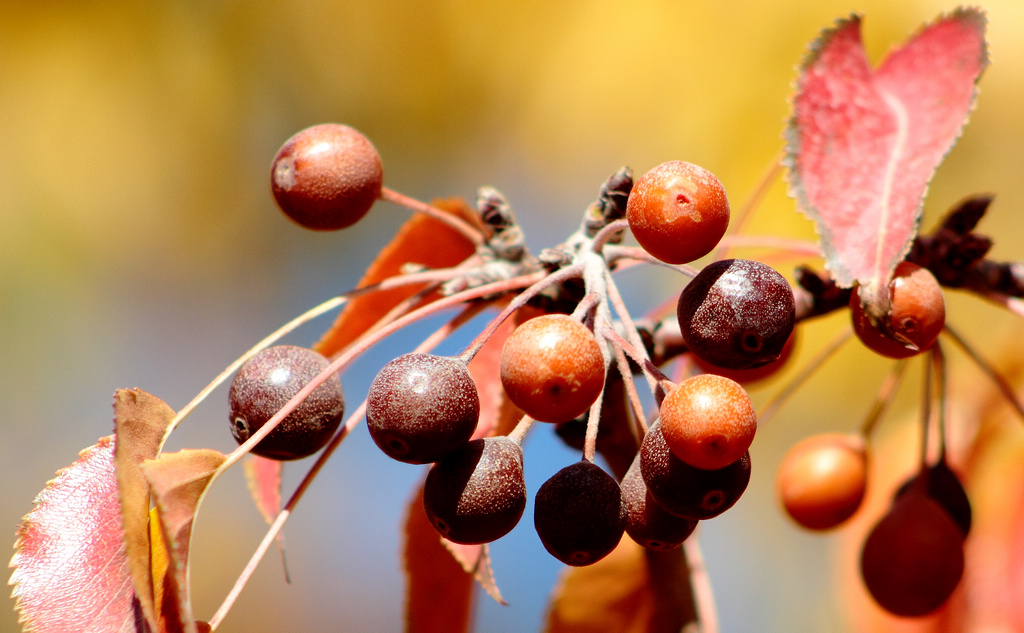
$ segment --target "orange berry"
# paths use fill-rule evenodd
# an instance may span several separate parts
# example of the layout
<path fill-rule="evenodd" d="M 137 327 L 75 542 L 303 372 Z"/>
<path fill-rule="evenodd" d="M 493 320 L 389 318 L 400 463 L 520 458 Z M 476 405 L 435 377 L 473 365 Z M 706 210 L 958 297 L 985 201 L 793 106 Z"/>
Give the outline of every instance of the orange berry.
<path fill-rule="evenodd" d="M 668 393 L 660 407 L 661 426 L 666 442 L 674 455 L 691 466 L 708 470 L 720 469 L 740 459 L 748 450 L 756 432 L 757 424 L 756 414 L 748 395 L 741 385 L 728 378 L 713 374 L 699 374 L 684 380 Z"/>
<path fill-rule="evenodd" d="M 942 288 L 930 271 L 918 265 L 904 261 L 897 266 L 889 286 L 891 308 L 888 316 L 889 326 L 893 334 L 913 344 L 909 346 L 871 323 L 866 314 L 856 291 L 851 293 L 850 306 L 854 331 L 865 346 L 879 354 L 892 358 L 908 358 L 932 347 L 944 326 L 945 308 Z"/>
<path fill-rule="evenodd" d="M 565 314 L 549 314 L 532 319 L 518 326 L 504 343 L 500 361 L 500 372 L 503 388 L 512 402 L 530 416 L 539 421 L 556 423 L 569 421 L 586 412 L 602 391 L 605 377 L 605 365 L 601 350 L 592 332 L 579 321 Z"/>
<path fill-rule="evenodd" d="M 796 444 L 786 453 L 777 472 L 776 486 L 780 500 L 789 516 L 800 525 L 810 530 L 827 530 L 842 524 L 854 514 L 863 500 L 867 483 L 867 455 L 863 439 L 856 435 L 830 433 L 808 437 Z"/>

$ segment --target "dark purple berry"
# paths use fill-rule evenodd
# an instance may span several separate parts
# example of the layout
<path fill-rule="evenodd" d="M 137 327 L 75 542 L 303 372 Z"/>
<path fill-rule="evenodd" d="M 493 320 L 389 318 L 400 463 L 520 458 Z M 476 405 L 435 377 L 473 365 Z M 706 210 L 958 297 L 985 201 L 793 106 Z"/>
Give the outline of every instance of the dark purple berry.
<path fill-rule="evenodd" d="M 651 426 L 642 443 L 640 452 L 642 476 L 654 500 L 668 513 L 695 520 L 703 520 L 715 517 L 732 507 L 746 489 L 751 473 L 749 452 L 732 464 L 716 470 L 706 470 L 694 467 L 677 458 L 670 450 L 666 442 L 659 422 Z"/>
<path fill-rule="evenodd" d="M 609 554 L 621 540 L 625 524 L 625 512 L 618 483 L 596 464 L 588 461 L 580 461 L 562 469 L 543 484 L 536 494 L 534 519 L 537 533 L 548 552 L 564 563 L 573 566 L 584 566 L 592 564 Z"/>
<path fill-rule="evenodd" d="M 729 369 L 745 369 L 760 366 L 778 358 L 794 327 L 795 303 L 791 287 L 782 275 L 769 266 L 752 260 L 732 259 L 716 261 L 708 265 L 684 288 L 677 305 L 677 314 L 683 340 L 693 353 L 710 364 Z"/>
<path fill-rule="evenodd" d="M 231 430 L 237 442 L 241 445 L 254 434 L 309 382 L 329 366 L 328 360 L 320 354 L 310 349 L 292 346 L 274 346 L 261 351 L 244 364 L 233 380 L 229 395 Z M 333 374 L 317 388 L 271 432 L 251 450 L 255 454 L 277 460 L 299 459 L 311 455 L 325 446 L 339 426 L 344 413 L 344 398 L 338 375 Z"/>
<path fill-rule="evenodd" d="M 476 544 L 494 541 L 511 531 L 519 521 L 526 505 L 526 492 L 523 470 L 523 458 L 520 446 L 506 436 L 473 440 L 461 449 L 433 465 L 429 470 L 424 489 L 424 508 L 431 523 L 440 534 L 451 541 L 463 544 Z"/>
<path fill-rule="evenodd" d="M 640 458 L 639 453 L 632 463 L 621 483 L 622 500 L 626 509 L 627 517 L 625 531 L 636 543 L 650 550 L 668 550 L 677 547 L 693 533 L 698 521 L 669 514 L 654 501 L 643 479 L 640 466 Z"/>
<path fill-rule="evenodd" d="M 895 495 L 894 502 L 902 496 L 919 480 L 926 479 L 924 489 L 930 497 L 946 510 L 958 527 L 964 538 L 968 536 L 972 523 L 972 510 L 969 498 L 957 474 L 949 467 L 947 462 L 943 459 L 934 464 L 929 466 L 923 471 L 913 476 L 903 483 Z"/>
<path fill-rule="evenodd" d="M 476 428 L 480 405 L 477 389 L 465 363 L 455 358 L 411 352 L 385 364 L 372 383 L 367 398 L 367 426 L 376 444 L 389 456 L 403 462 L 418 464 L 438 461 L 467 443 Z"/>

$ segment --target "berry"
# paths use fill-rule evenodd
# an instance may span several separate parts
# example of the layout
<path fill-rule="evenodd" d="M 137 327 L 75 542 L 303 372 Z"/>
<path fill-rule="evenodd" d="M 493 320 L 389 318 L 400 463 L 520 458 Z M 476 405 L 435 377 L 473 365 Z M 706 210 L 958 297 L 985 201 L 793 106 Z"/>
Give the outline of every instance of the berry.
<path fill-rule="evenodd" d="M 700 371 L 725 376 L 744 385 L 750 385 L 767 379 L 774 375 L 783 368 L 792 356 L 795 349 L 798 330 L 794 329 L 792 333 L 786 341 L 777 359 L 755 367 L 746 369 L 730 369 L 717 366 L 706 361 L 694 354 L 692 357 L 695 364 Z"/>
<path fill-rule="evenodd" d="M 792 447 L 783 458 L 776 477 L 776 486 L 780 500 L 789 516 L 799 525 L 812 530 L 827 530 L 842 524 L 856 512 L 864 497 L 867 484 L 867 454 L 862 436 L 841 434 L 822 434 L 806 438 Z"/>
<path fill-rule="evenodd" d="M 500 361 L 500 374 L 503 387 L 510 400 L 524 412 L 539 421 L 557 423 L 569 421 L 586 412 L 599 396 L 604 386 L 605 366 L 602 352 L 592 332 L 576 319 L 564 314 L 549 314 L 530 319 L 517 327 L 504 343 Z"/>
<path fill-rule="evenodd" d="M 640 458 L 639 453 L 632 463 L 621 483 L 622 501 L 626 509 L 626 519 L 625 532 L 639 545 L 652 550 L 668 550 L 677 547 L 693 533 L 698 521 L 671 515 L 660 507 L 650 494 L 643 479 L 640 466 Z"/>
<path fill-rule="evenodd" d="M 895 496 L 897 499 L 908 491 L 918 482 L 923 482 L 927 495 L 941 505 L 949 514 L 960 530 L 964 539 L 969 534 L 972 523 L 972 510 L 969 498 L 958 476 L 948 465 L 946 461 L 942 459 L 909 479 L 899 488 Z"/>
<path fill-rule="evenodd" d="M 425 511 L 431 523 L 440 534 L 451 541 L 463 544 L 478 544 L 494 541 L 511 531 L 522 516 L 526 503 L 526 492 L 523 470 L 523 455 L 519 445 L 506 436 L 472 440 L 465 447 L 436 463 L 430 468 L 425 482 L 423 500 Z"/>
<path fill-rule="evenodd" d="M 893 614 L 908 617 L 919 617 L 935 611 L 949 598 L 961 578 L 965 566 L 960 529 L 943 507 L 929 496 L 922 485 L 915 485 L 897 499 L 889 511 L 871 530 L 863 547 L 860 561 L 862 577 L 869 592 L 878 604 Z"/>
<path fill-rule="evenodd" d="M 693 353 L 710 364 L 729 369 L 750 369 L 778 359 L 795 323 L 795 302 L 791 287 L 782 275 L 769 266 L 752 260 L 732 259 L 717 261 L 707 265 L 684 289 L 677 304 L 677 314 L 683 341 Z"/>
<path fill-rule="evenodd" d="M 877 326 L 871 323 L 857 292 L 851 293 L 850 302 L 851 316 L 855 333 L 865 346 L 879 354 L 892 358 L 908 358 L 931 348 L 945 324 L 945 306 L 942 288 L 930 271 L 911 262 L 902 262 L 896 267 L 889 289 L 891 305 L 887 324 Z"/>
<path fill-rule="evenodd" d="M 410 353 L 396 358 L 383 367 L 372 382 L 367 398 L 366 418 L 371 437 L 384 453 L 399 461 L 416 464 L 434 462 L 461 448 L 468 442 L 476 428 L 480 407 L 477 389 L 465 363 L 458 359 L 421 353 Z"/>
<path fill-rule="evenodd" d="M 741 458 L 725 467 L 717 470 L 706 470 L 694 467 L 677 458 L 670 450 L 663 435 L 660 422 L 656 422 L 648 431 L 641 445 L 641 472 L 653 499 L 667 512 L 673 515 L 698 520 L 709 519 L 719 515 L 732 507 L 746 489 L 750 479 L 751 467 L 749 453 L 745 453 Z"/>
<path fill-rule="evenodd" d="M 712 470 L 722 468 L 738 460 L 751 446 L 757 427 L 757 417 L 749 397 L 741 385 L 730 379 L 714 374 L 698 374 L 679 383 L 666 395 L 659 409 L 661 430 L 670 449 L 677 458 L 697 468 Z"/>
<path fill-rule="evenodd" d="M 618 482 L 595 464 L 588 461 L 580 461 L 562 469 L 543 484 L 536 494 L 534 519 L 537 533 L 548 552 L 564 563 L 573 566 L 583 566 L 593 564 L 611 552 L 618 544 L 624 531 L 626 517 Z"/>
<path fill-rule="evenodd" d="M 730 217 L 729 203 L 723 186 L 714 174 L 696 165 L 682 161 L 670 161 L 657 166 L 638 179 L 628 197 L 626 215 L 631 231 L 642 248 L 656 258 L 670 264 L 683 264 L 699 259 L 712 251 L 726 232 Z"/>
<path fill-rule="evenodd" d="M 312 230 L 337 230 L 353 225 L 365 215 L 381 193 L 383 175 L 381 159 L 372 143 L 357 130 L 341 124 L 320 124 L 298 132 L 285 142 L 275 157 L 271 169 L 271 184 L 274 197 L 281 210 L 297 224 Z"/>
<path fill-rule="evenodd" d="M 231 431 L 237 442 L 241 445 L 254 434 L 309 382 L 329 366 L 328 360 L 317 352 L 306 348 L 285 345 L 264 349 L 246 362 L 234 377 L 229 393 Z M 338 428 L 344 413 L 345 404 L 339 377 L 334 373 L 317 388 L 252 449 L 253 454 L 277 460 L 291 460 L 309 456 L 323 448 Z"/>

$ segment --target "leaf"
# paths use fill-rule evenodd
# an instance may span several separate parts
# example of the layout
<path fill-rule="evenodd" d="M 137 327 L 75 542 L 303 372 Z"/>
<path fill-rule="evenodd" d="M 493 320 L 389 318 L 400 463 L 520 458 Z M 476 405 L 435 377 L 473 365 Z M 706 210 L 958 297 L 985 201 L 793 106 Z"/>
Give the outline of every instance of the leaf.
<path fill-rule="evenodd" d="M 790 169 L 790 194 L 816 223 L 826 264 L 839 287 L 864 286 L 860 295 L 888 311 L 887 285 L 896 265 L 904 258 L 917 231 L 926 189 L 937 168 L 958 137 L 975 100 L 977 82 L 987 63 L 984 14 L 978 9 L 960 9 L 926 27 L 902 47 L 891 52 L 875 72 L 871 68 L 862 45 L 859 16 L 840 21 L 816 40 L 802 66 L 787 131 L 786 163 Z"/>
<path fill-rule="evenodd" d="M 513 319 L 509 318 L 504 321 L 484 344 L 467 366 L 476 386 L 480 399 L 480 416 L 473 438 L 489 437 L 495 434 L 506 435 L 512 430 L 523 414 L 506 396 L 500 380 L 500 355 L 504 343 L 515 327 Z"/>
<path fill-rule="evenodd" d="M 547 616 L 545 633 L 604 633 L 611 630 L 620 633 L 678 633 L 695 617 L 689 606 L 689 585 L 685 573 L 686 567 L 681 548 L 664 552 L 647 551 L 628 538 L 623 538 L 615 551 L 591 566 L 568 568 L 555 590 Z"/>
<path fill-rule="evenodd" d="M 466 574 L 471 574 L 492 599 L 502 605 L 507 605 L 497 586 L 490 561 L 489 548 L 487 544 L 469 545 L 455 543 L 442 537 L 439 542 L 447 549 Z"/>
<path fill-rule="evenodd" d="M 122 389 L 115 393 L 114 403 L 116 444 L 115 461 L 125 543 L 128 563 L 134 583 L 135 593 L 148 623 L 153 630 L 158 630 L 158 611 L 154 597 L 154 577 L 152 572 L 149 517 L 150 513 L 150 500 L 149 487 L 141 468 L 143 461 L 156 458 L 176 413 L 162 400 L 139 389 L 130 390 Z"/>
<path fill-rule="evenodd" d="M 208 449 L 187 449 L 174 453 L 164 454 L 159 459 L 144 461 L 142 468 L 154 498 L 163 541 L 166 546 L 169 573 L 164 576 L 161 610 L 162 624 L 172 633 L 197 633 L 201 627 L 195 620 L 192 612 L 188 580 L 189 550 L 193 523 L 199 506 L 219 467 L 227 457 L 221 453 Z"/>
<path fill-rule="evenodd" d="M 416 214 L 406 221 L 369 267 L 359 283 L 360 287 L 374 284 L 401 273 L 404 265 L 412 263 L 429 268 L 453 267 L 475 253 L 475 246 L 460 233 L 438 220 L 422 214 Z M 426 284 L 413 284 L 356 297 L 347 303 L 332 326 L 316 345 L 315 349 L 326 356 L 333 356 L 370 328 L 394 307 L 424 288 Z M 433 200 L 433 205 L 479 226 L 480 221 L 476 213 L 460 198 Z M 436 293 L 420 302 L 427 303 L 438 298 Z"/>
<path fill-rule="evenodd" d="M 10 580 L 20 620 L 26 629 L 39 633 L 132 633 L 136 631 L 133 603 L 134 590 L 123 541 L 117 480 L 115 473 L 115 439 L 109 436 L 81 452 L 78 460 L 58 472 L 36 499 L 36 506 L 23 520 L 17 531 L 16 552 L 10 564 L 14 569 Z"/>
<path fill-rule="evenodd" d="M 404 562 L 407 580 L 405 612 L 405 632 L 410 633 L 465 633 L 469 630 L 474 599 L 474 578 L 466 573 L 442 544 L 439 536 L 427 519 L 422 507 L 422 484 L 407 507 L 404 534 Z"/>
<path fill-rule="evenodd" d="M 262 457 L 258 455 L 248 454 L 243 464 L 244 471 L 250 493 L 260 513 L 269 526 L 273 524 L 282 507 L 281 488 L 281 476 L 283 465 L 281 461 Z M 285 558 L 285 545 L 283 531 L 279 531 L 275 539 L 281 556 L 286 580 L 290 581 Z"/>

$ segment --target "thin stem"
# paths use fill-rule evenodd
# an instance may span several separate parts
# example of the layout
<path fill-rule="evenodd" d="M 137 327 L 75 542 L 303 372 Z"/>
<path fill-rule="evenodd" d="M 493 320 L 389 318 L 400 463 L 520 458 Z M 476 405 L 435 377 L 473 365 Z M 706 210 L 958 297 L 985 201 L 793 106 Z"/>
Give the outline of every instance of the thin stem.
<path fill-rule="evenodd" d="M 1018 398 L 1013 387 L 999 371 L 990 363 L 984 359 L 952 328 L 947 324 L 944 330 L 978 366 L 996 385 L 1002 395 L 1013 408 L 1020 419 L 1024 421 L 1024 404 Z"/>
<path fill-rule="evenodd" d="M 939 341 L 935 341 L 931 350 L 931 359 L 933 364 L 937 386 L 938 407 L 936 414 L 938 442 L 938 462 L 945 462 L 947 453 L 946 414 L 947 392 L 947 366 L 944 353 Z"/>
<path fill-rule="evenodd" d="M 631 344 L 636 352 L 640 354 L 644 360 L 649 361 L 648 355 L 635 324 L 625 304 L 616 284 L 607 268 L 605 274 L 605 280 L 606 292 L 610 306 L 623 325 Z M 644 375 L 649 387 L 653 392 L 656 388 L 656 380 L 645 371 Z"/>
<path fill-rule="evenodd" d="M 696 533 L 682 543 L 683 548 L 689 570 L 696 614 L 700 633 L 719 633 L 719 625 L 714 596 L 705 562 Z"/>
<path fill-rule="evenodd" d="M 794 393 L 830 358 L 837 352 L 842 345 L 850 339 L 853 333 L 851 329 L 845 330 L 811 360 L 805 368 L 795 377 L 784 388 L 768 401 L 758 416 L 758 423 L 759 427 L 763 426 Z"/>
<path fill-rule="evenodd" d="M 334 373 L 341 372 L 357 357 L 363 353 L 370 347 L 392 333 L 424 317 L 457 304 L 476 299 L 506 292 L 528 282 L 531 276 L 525 276 L 515 279 L 487 284 L 447 297 L 443 297 L 408 313 L 378 330 L 372 337 L 361 339 L 350 346 L 325 369 L 302 388 L 273 416 L 252 436 L 230 454 L 219 468 L 215 477 L 227 470 L 267 435 L 317 388 Z"/>
<path fill-rule="evenodd" d="M 821 252 L 818 245 L 810 241 L 799 239 L 757 235 L 727 235 L 720 241 L 720 245 L 732 249 L 744 247 L 749 248 L 766 248 L 787 253 L 796 258 L 809 257 L 821 257 Z"/>
<path fill-rule="evenodd" d="M 457 268 L 424 271 L 391 277 L 379 283 L 357 288 L 328 300 L 298 316 L 266 337 L 235 360 L 195 396 L 189 403 L 179 410 L 165 433 L 164 439 L 213 391 L 231 376 L 248 360 L 302 325 L 317 317 L 342 306 L 350 300 L 358 296 L 374 292 L 427 281 L 446 280 L 459 273 Z"/>
<path fill-rule="evenodd" d="M 919 470 L 923 472 L 927 469 L 928 459 L 928 449 L 931 426 L 934 375 L 932 363 L 926 363 L 923 382 L 922 407 L 922 432 Z"/>
<path fill-rule="evenodd" d="M 872 406 L 861 428 L 861 435 L 866 439 L 870 438 L 889 405 L 892 401 L 892 397 L 903 378 L 907 364 L 906 359 L 900 359 L 892 365 L 892 368 L 880 386 Z"/>
<path fill-rule="evenodd" d="M 645 373 L 650 375 L 654 382 L 660 384 L 666 381 L 671 382 L 669 378 L 643 354 L 637 351 L 629 342 L 624 339 L 616 332 L 609 325 L 601 329 L 601 335 L 616 346 L 622 349 Z"/>
<path fill-rule="evenodd" d="M 578 277 L 582 272 L 582 267 L 578 265 L 572 265 L 549 275 L 542 271 L 515 278 L 506 283 L 516 282 L 516 287 L 529 286 L 515 297 L 502 311 L 467 347 L 459 356 L 466 364 L 477 354 L 484 344 L 494 333 L 504 320 L 542 291 L 550 286 L 574 277 Z"/>
<path fill-rule="evenodd" d="M 455 215 L 444 211 L 438 208 L 395 191 L 386 187 L 382 187 L 380 199 L 406 208 L 415 212 L 422 213 L 446 224 L 461 234 L 477 247 L 483 246 L 486 240 L 483 232 Z"/>
<path fill-rule="evenodd" d="M 592 239 L 591 249 L 596 253 L 600 253 L 602 249 L 612 237 L 628 228 L 628 224 L 627 220 L 623 218 L 609 223 L 600 230 Z"/>
<path fill-rule="evenodd" d="M 602 410 L 604 390 L 602 389 L 598 394 L 597 398 L 590 408 L 584 439 L 584 449 L 583 458 L 592 463 L 593 463 L 595 458 L 597 437 Z"/>
<path fill-rule="evenodd" d="M 612 345 L 612 349 L 615 359 L 618 371 L 621 376 L 625 386 L 628 400 L 633 411 L 633 416 L 635 419 L 637 440 L 641 441 L 644 438 L 648 429 L 646 422 L 646 417 L 637 391 L 635 382 L 632 377 L 632 371 L 625 354 L 622 348 L 617 345 Z"/>
<path fill-rule="evenodd" d="M 611 265 L 621 259 L 633 260 L 656 265 L 668 268 L 692 278 L 698 274 L 699 270 L 691 266 L 683 264 L 676 265 L 663 262 L 654 257 L 639 247 L 616 245 L 609 244 L 604 247 L 604 256 L 609 265 Z"/>
<path fill-rule="evenodd" d="M 341 429 L 335 434 L 304 477 L 285 505 L 278 514 L 229 593 L 208 624 L 215 630 L 231 608 L 271 545 L 277 538 L 288 518 L 324 465 L 341 443 L 359 423 L 365 414 L 367 403 L 365 399 L 346 420 Z M 428 352 L 436 347 L 447 335 L 470 319 L 475 306 L 470 305 L 458 315 L 449 321 L 417 346 L 413 353 Z"/>
<path fill-rule="evenodd" d="M 530 415 L 524 415 L 507 437 L 521 446 L 526 434 L 532 426 L 535 420 Z"/>
<path fill-rule="evenodd" d="M 774 183 L 781 175 L 783 170 L 781 161 L 784 155 L 783 150 L 779 150 L 772 158 L 759 179 L 753 191 L 740 208 L 732 217 L 730 235 L 720 242 L 715 251 L 714 259 L 720 259 L 725 258 L 729 249 L 732 245 L 726 240 L 742 231 L 753 216 L 754 212 L 763 201 Z M 816 249 L 814 254 L 821 254 Z"/>

